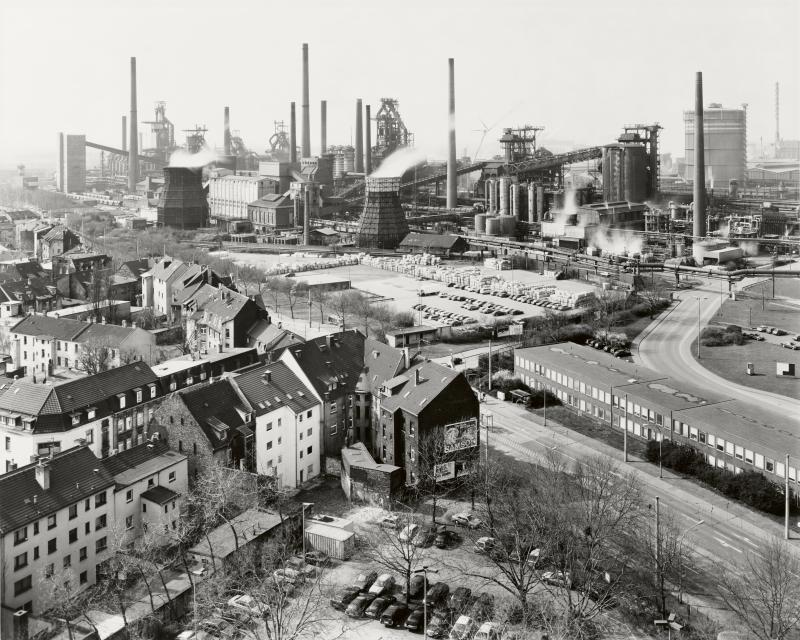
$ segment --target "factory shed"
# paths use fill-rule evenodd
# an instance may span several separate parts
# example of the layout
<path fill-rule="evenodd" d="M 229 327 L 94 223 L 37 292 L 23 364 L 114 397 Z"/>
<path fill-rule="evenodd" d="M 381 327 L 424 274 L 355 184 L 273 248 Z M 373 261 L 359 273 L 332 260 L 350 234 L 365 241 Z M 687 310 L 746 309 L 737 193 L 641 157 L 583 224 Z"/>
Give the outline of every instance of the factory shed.
<path fill-rule="evenodd" d="M 355 535 L 352 521 L 325 515 L 321 515 L 306 521 L 305 532 L 306 544 L 313 549 L 321 551 L 338 560 L 345 560 L 351 557 L 355 548 Z"/>
<path fill-rule="evenodd" d="M 462 237 L 454 235 L 430 234 L 415 232 L 410 232 L 401 242 L 397 250 L 406 253 L 428 253 L 440 256 L 450 256 L 454 254 L 463 254 L 468 248 L 468 244 Z"/>

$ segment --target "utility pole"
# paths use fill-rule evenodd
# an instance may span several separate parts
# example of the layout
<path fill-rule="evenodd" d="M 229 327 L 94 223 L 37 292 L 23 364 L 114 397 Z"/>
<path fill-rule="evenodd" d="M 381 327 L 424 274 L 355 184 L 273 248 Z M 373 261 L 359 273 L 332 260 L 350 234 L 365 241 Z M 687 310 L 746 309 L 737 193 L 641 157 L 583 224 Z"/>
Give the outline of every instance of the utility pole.
<path fill-rule="evenodd" d="M 656 505 L 655 509 L 656 523 L 656 551 L 655 555 L 656 561 L 656 577 L 659 589 L 659 593 L 663 598 L 663 589 L 662 574 L 660 564 L 660 496 L 655 496 Z"/>
<path fill-rule="evenodd" d="M 789 468 L 790 458 L 789 454 L 786 454 L 785 459 L 785 467 L 784 471 L 785 483 L 784 489 L 785 493 L 785 531 L 784 533 L 786 541 L 790 539 L 790 497 L 789 474 Z M 488 448 L 487 450 L 487 456 L 488 454 Z"/>
<path fill-rule="evenodd" d="M 492 342 L 490 338 L 489 342 L 488 359 L 488 391 L 491 392 L 492 388 Z"/>

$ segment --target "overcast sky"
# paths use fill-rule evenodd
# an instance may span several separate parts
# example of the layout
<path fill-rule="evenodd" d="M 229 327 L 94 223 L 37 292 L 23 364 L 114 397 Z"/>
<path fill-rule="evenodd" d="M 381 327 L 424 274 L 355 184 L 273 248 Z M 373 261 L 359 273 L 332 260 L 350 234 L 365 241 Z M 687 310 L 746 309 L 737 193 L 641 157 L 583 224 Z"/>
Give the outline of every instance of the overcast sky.
<path fill-rule="evenodd" d="M 57 163 L 57 131 L 86 134 L 89 140 L 116 146 L 121 145 L 121 116 L 129 111 L 129 57 L 137 56 L 139 121 L 152 119 L 153 102 L 163 100 L 178 132 L 199 123 L 207 126 L 209 144 L 222 145 L 223 106 L 230 105 L 232 125 L 252 150 L 263 154 L 275 120 L 289 120 L 289 101 L 296 100 L 300 122 L 302 42 L 310 46 L 312 154 L 319 151 L 319 100 L 328 100 L 328 145 L 351 143 L 356 98 L 361 97 L 377 111 L 381 96 L 397 97 L 406 126 L 415 133 L 417 145 L 432 158 L 444 158 L 447 135 L 447 57 L 456 58 L 456 118 L 458 154 L 475 155 L 484 125 L 491 128 L 479 153 L 482 158 L 498 152 L 502 126 L 543 125 L 542 143 L 590 145 L 611 143 L 625 124 L 658 122 L 663 126 L 662 149 L 683 156 L 683 110 L 693 106 L 694 71 L 704 71 L 706 101 L 732 106 L 749 103 L 749 141 L 771 143 L 775 135 L 774 83 L 781 82 L 781 132 L 783 139 L 800 138 L 798 27 L 800 16 L 798 0 L 674 0 L 670 2 L 635 0 L 512 1 L 508 0 L 283 1 L 203 0 L 0 0 L 0 128 L 0 165 Z"/>

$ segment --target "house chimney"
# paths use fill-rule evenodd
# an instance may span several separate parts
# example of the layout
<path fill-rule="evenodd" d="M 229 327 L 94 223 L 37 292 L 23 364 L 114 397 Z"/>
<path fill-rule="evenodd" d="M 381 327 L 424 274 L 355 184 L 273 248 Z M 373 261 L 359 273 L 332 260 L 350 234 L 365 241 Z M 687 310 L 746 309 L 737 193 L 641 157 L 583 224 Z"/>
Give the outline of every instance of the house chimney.
<path fill-rule="evenodd" d="M 262 378 L 265 382 L 270 383 L 271 381 L 271 373 L 273 373 L 269 370 L 267 370 L 262 374 Z"/>
<path fill-rule="evenodd" d="M 404 360 L 404 364 L 403 368 L 406 369 L 410 368 L 411 362 L 410 347 L 405 347 L 403 348 Z"/>
<path fill-rule="evenodd" d="M 414 372 L 415 383 L 415 387 L 419 385 L 421 381 L 420 370 L 418 367 Z"/>
<path fill-rule="evenodd" d="M 47 491 L 50 487 L 50 468 L 49 461 L 40 459 L 35 468 L 35 478 L 43 490 Z"/>

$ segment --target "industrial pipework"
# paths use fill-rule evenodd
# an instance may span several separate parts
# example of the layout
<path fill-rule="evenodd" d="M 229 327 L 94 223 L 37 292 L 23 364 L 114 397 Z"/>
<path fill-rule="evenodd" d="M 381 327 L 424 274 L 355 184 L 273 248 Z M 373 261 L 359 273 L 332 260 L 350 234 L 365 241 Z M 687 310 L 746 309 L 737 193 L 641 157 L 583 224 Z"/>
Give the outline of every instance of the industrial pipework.
<path fill-rule="evenodd" d="M 704 139 L 704 116 L 702 72 L 696 72 L 695 116 L 694 120 L 695 164 L 693 194 L 694 201 L 693 216 L 693 235 L 696 241 L 706 236 L 705 174 Z"/>
<path fill-rule="evenodd" d="M 363 144 L 362 99 L 358 97 L 356 105 L 356 121 L 355 144 L 355 172 L 360 173 L 364 173 Z"/>
<path fill-rule="evenodd" d="M 137 121 L 137 97 L 136 74 L 136 57 L 131 57 L 130 62 L 131 72 L 130 111 L 130 127 L 128 163 L 128 191 L 132 193 L 136 191 L 136 185 L 138 181 L 138 162 L 139 140 Z"/>
<path fill-rule="evenodd" d="M 449 127 L 448 150 L 447 173 L 447 195 L 446 204 L 447 208 L 452 209 L 457 206 L 457 176 L 456 153 L 455 120 L 455 93 L 454 70 L 454 58 L 448 59 L 449 69 Z"/>
<path fill-rule="evenodd" d="M 306 158 L 311 156 L 310 145 L 310 124 L 309 101 L 309 67 L 308 44 L 304 43 L 302 47 L 303 76 L 302 99 L 302 158 Z"/>

